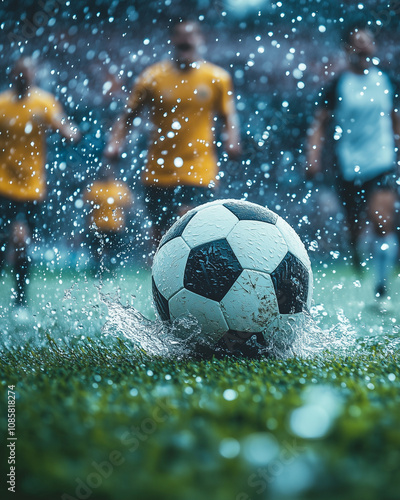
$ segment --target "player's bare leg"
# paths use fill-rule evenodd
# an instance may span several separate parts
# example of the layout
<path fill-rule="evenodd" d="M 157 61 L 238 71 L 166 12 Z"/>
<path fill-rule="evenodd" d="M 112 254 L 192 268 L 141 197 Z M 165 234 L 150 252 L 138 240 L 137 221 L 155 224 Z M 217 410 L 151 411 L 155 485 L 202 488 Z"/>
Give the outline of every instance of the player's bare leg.
<path fill-rule="evenodd" d="M 351 257 L 351 262 L 353 266 L 357 273 L 361 273 L 362 269 L 362 251 L 360 251 L 360 239 L 363 232 L 366 226 L 365 221 L 360 212 L 356 214 L 352 214 L 347 211 L 346 222 L 347 228 L 349 233 L 349 237 Z"/>
<path fill-rule="evenodd" d="M 374 235 L 373 254 L 376 276 L 376 295 L 379 297 L 386 295 L 388 282 L 390 275 L 396 264 L 398 257 L 398 239 L 395 230 L 395 211 L 396 193 L 390 190 L 380 189 L 373 193 L 370 200 L 369 215 L 373 230 Z"/>

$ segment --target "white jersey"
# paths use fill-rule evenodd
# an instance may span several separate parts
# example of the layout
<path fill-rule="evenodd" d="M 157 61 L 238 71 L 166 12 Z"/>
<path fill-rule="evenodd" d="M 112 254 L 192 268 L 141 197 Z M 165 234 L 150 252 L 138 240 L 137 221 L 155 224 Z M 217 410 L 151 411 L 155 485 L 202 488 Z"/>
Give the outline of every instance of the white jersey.
<path fill-rule="evenodd" d="M 376 67 L 372 67 L 362 75 L 348 71 L 344 72 L 339 78 L 336 84 L 335 95 L 335 103 L 328 103 L 328 107 L 333 110 L 335 127 L 335 139 L 337 143 L 336 151 L 342 176 L 346 181 L 354 181 L 365 182 L 393 168 L 396 158 L 393 125 L 391 114 L 393 109 L 394 89 L 389 77 Z"/>

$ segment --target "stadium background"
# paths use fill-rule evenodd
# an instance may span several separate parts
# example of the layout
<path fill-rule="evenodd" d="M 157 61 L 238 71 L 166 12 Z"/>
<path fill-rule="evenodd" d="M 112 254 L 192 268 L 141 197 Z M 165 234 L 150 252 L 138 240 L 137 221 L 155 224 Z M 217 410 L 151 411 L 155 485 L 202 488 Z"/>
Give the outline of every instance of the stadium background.
<path fill-rule="evenodd" d="M 36 250 L 36 257 L 43 256 L 54 265 L 72 265 L 85 263 L 85 255 L 80 246 L 85 225 L 81 198 L 84 189 L 96 175 L 107 130 L 120 111 L 136 76 L 148 65 L 168 55 L 170 20 L 184 15 L 201 20 L 207 41 L 207 59 L 229 70 L 234 78 L 244 151 L 242 166 L 229 163 L 221 152 L 221 196 L 247 199 L 268 206 L 288 220 L 319 258 L 325 259 L 347 245 L 341 229 L 342 214 L 330 186 L 332 178 L 327 183 L 312 186 L 304 182 L 304 148 L 306 133 L 321 86 L 343 67 L 344 59 L 340 47 L 340 30 L 350 19 L 367 12 L 377 37 L 379 63 L 393 75 L 399 74 L 400 58 L 397 28 L 400 11 L 400 2 L 376 2 L 285 0 L 274 2 L 267 0 L 241 1 L 237 0 L 147 1 L 103 1 L 28 0 L 21 4 L 8 0 L 0 2 L 0 53 L 1 91 L 8 87 L 7 74 L 14 61 L 23 53 L 38 57 L 37 83 L 57 96 L 85 135 L 80 143 L 73 147 L 61 143 L 58 135 L 49 135 L 48 170 L 49 191 L 42 217 L 43 242 Z M 133 259 L 141 258 L 146 229 L 143 225 L 143 197 L 139 176 L 145 158 L 147 125 L 144 119 L 130 138 L 130 146 L 120 164 L 122 173 L 133 190 L 135 198 L 129 233 Z M 328 146 L 325 157 L 327 167 L 332 156 Z"/>

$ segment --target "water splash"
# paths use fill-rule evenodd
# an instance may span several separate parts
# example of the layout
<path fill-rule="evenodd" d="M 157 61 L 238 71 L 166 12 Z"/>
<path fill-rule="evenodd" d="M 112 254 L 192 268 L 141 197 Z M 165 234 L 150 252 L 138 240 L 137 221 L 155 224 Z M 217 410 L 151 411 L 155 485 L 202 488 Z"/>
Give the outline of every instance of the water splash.
<path fill-rule="evenodd" d="M 224 336 L 216 345 L 207 344 L 201 337 L 201 329 L 193 315 L 177 319 L 170 323 L 159 320 L 151 320 L 142 315 L 134 306 L 122 304 L 119 298 L 105 295 L 100 291 L 101 299 L 108 309 L 108 314 L 101 333 L 105 336 L 112 336 L 123 337 L 132 343 L 138 351 L 150 356 L 175 357 L 189 357 L 234 354 L 239 355 L 243 354 L 253 357 L 260 355 L 279 357 L 290 357 L 299 353 L 302 344 L 293 340 L 298 338 L 298 323 L 277 321 L 266 335 L 268 339 L 267 345 L 259 336 L 235 337 Z"/>
<path fill-rule="evenodd" d="M 122 304 L 119 298 L 103 295 L 100 290 L 101 299 L 108 309 L 108 314 L 101 333 L 105 336 L 121 336 L 133 344 L 139 353 L 143 353 L 151 357 L 159 356 L 176 358 L 218 355 L 243 355 L 251 357 L 273 357 L 283 359 L 295 357 L 300 358 L 310 358 L 318 356 L 324 356 L 328 353 L 340 356 L 353 356 L 365 354 L 371 345 L 380 345 L 388 354 L 400 348 L 400 340 L 399 336 L 360 335 L 360 331 L 346 316 L 342 309 L 337 311 L 337 322 L 327 329 L 319 325 L 323 311 L 323 306 L 313 307 L 310 313 L 299 317 L 281 317 L 261 335 L 246 336 L 241 339 L 223 338 L 214 346 L 201 341 L 201 330 L 195 318 L 191 316 L 181 318 L 169 323 L 157 319 L 151 320 L 142 315 L 134 306 Z"/>
<path fill-rule="evenodd" d="M 136 351 L 152 357 L 177 358 L 216 355 L 248 355 L 252 357 L 274 357 L 282 359 L 293 357 L 308 358 L 330 354 L 341 356 L 354 356 L 366 354 L 376 347 L 380 351 L 389 355 L 400 350 L 400 323 L 393 300 L 393 306 L 378 301 L 373 304 L 362 303 L 346 304 L 346 311 L 342 305 L 328 303 L 325 299 L 311 308 L 310 314 L 305 314 L 300 321 L 290 317 L 280 318 L 264 334 L 268 341 L 264 342 L 262 336 L 244 337 L 245 349 L 227 337 L 217 346 L 200 343 L 201 331 L 194 317 L 181 318 L 170 324 L 157 320 L 150 320 L 138 311 L 144 309 L 150 317 L 149 294 L 143 291 L 134 305 L 124 305 L 120 297 L 120 291 L 115 289 L 115 282 L 96 284 L 85 279 L 78 282 L 73 282 L 69 288 L 58 287 L 33 305 L 28 319 L 24 321 L 14 317 L 14 311 L 11 306 L 4 303 L 0 309 L 0 349 L 21 346 L 31 343 L 38 347 L 47 347 L 47 334 L 62 345 L 74 345 L 87 339 L 122 339 Z M 111 286 L 112 294 L 106 294 L 107 286 Z"/>
<path fill-rule="evenodd" d="M 132 342 L 138 351 L 144 353 L 149 356 L 176 357 L 178 358 L 187 356 L 191 351 L 190 346 L 192 339 L 198 335 L 200 330 L 195 319 L 190 317 L 179 320 L 170 325 L 160 320 L 151 320 L 142 315 L 139 311 L 132 306 L 122 304 L 119 298 L 106 295 L 99 291 L 101 300 L 108 307 L 108 313 L 105 324 L 102 329 L 102 335 L 107 336 L 121 336 Z"/>
<path fill-rule="evenodd" d="M 195 317 L 189 315 L 183 318 L 179 318 L 170 323 L 159 319 L 151 320 L 147 318 L 132 305 L 122 304 L 119 297 L 103 294 L 100 288 L 99 292 L 101 301 L 107 306 L 108 312 L 105 323 L 102 329 L 102 335 L 106 336 L 123 337 L 133 344 L 139 353 L 143 353 L 151 357 L 205 357 L 231 355 L 254 357 L 262 356 L 284 358 L 303 355 L 305 351 L 303 344 L 298 338 L 300 333 L 304 331 L 309 320 L 290 317 L 286 320 L 279 316 L 265 333 L 257 335 L 243 334 L 243 336 L 228 333 L 215 344 L 208 343 L 201 335 L 201 329 Z"/>

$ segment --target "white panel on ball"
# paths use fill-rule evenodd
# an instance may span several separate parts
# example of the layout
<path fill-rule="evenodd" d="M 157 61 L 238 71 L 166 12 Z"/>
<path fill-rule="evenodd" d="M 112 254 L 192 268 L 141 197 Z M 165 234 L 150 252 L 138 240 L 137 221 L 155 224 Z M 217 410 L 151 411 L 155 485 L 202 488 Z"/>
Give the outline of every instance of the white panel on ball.
<path fill-rule="evenodd" d="M 207 298 L 198 295 L 186 289 L 182 289 L 169 300 L 169 311 L 172 318 L 187 317 L 189 313 L 194 316 L 198 321 L 201 328 L 201 333 L 211 341 L 214 342 L 218 341 L 229 329 L 222 312 L 219 303 Z"/>
<path fill-rule="evenodd" d="M 267 274 L 260 272 L 248 270 L 244 270 L 229 291 L 221 301 L 221 307 L 228 325 L 233 330 L 243 332 L 249 332 L 256 333 L 261 332 L 267 328 L 269 324 L 279 313 L 278 305 L 274 288 L 271 277 Z"/>
<path fill-rule="evenodd" d="M 281 232 L 288 246 L 289 251 L 294 255 L 310 270 L 311 266 L 309 257 L 303 243 L 298 235 L 295 231 L 283 218 L 279 217 L 276 226 Z"/>
<path fill-rule="evenodd" d="M 153 262 L 152 272 L 155 283 L 158 289 L 167 300 L 184 286 L 183 281 L 185 267 L 190 250 L 188 246 L 182 238 L 178 237 L 171 240 L 164 245 L 158 250 Z M 165 266 L 168 265 L 168 272 L 165 271 Z"/>
<path fill-rule="evenodd" d="M 183 232 L 182 236 L 189 246 L 193 248 L 213 240 L 220 239 L 226 237 L 238 221 L 238 219 L 231 211 L 220 205 L 214 206 L 198 211 Z"/>
<path fill-rule="evenodd" d="M 286 254 L 288 249 L 287 245 L 281 233 L 275 225 L 263 222 L 243 220 L 238 222 L 227 238 L 229 244 L 243 268 L 266 272 L 272 272 L 278 265 Z"/>

